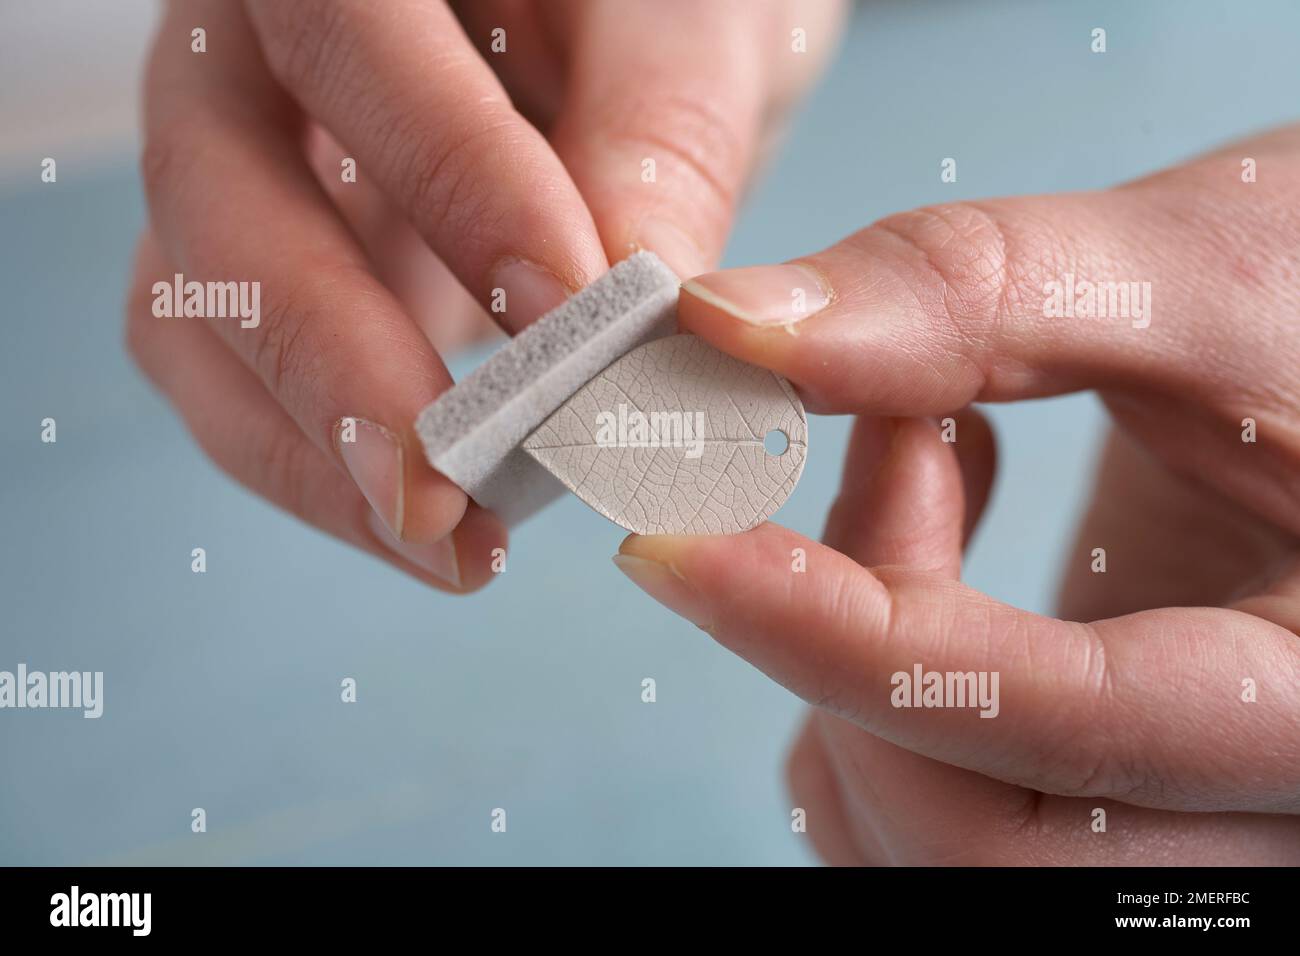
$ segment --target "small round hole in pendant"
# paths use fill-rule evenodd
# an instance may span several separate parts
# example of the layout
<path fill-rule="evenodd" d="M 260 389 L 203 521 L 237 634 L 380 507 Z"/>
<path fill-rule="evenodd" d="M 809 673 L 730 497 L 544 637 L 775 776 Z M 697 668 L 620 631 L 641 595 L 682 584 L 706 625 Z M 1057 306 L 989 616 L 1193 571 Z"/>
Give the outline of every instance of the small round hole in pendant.
<path fill-rule="evenodd" d="M 789 439 L 786 433 L 779 429 L 772 429 L 766 433 L 763 440 L 763 444 L 767 453 L 778 458 L 785 453 L 789 446 Z"/>

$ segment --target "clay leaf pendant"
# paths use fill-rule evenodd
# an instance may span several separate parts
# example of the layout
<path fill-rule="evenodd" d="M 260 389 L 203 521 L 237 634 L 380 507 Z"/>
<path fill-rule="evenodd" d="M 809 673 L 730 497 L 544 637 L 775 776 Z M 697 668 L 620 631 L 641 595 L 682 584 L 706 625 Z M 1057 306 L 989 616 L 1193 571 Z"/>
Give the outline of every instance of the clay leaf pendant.
<path fill-rule="evenodd" d="M 801 402 L 790 384 L 774 373 L 737 360 L 693 335 L 677 335 L 648 342 L 623 356 L 583 386 L 523 441 L 523 449 L 593 509 L 626 529 L 641 534 L 726 534 L 748 530 L 763 522 L 787 500 L 802 473 L 807 451 L 807 422 Z"/>

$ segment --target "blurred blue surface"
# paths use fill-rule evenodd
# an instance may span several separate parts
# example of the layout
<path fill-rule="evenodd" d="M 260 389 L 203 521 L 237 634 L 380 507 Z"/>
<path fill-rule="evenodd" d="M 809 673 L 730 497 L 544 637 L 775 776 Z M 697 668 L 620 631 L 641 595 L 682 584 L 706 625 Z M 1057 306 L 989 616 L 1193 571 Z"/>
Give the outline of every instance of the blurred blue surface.
<path fill-rule="evenodd" d="M 781 864 L 812 860 L 790 825 L 780 766 L 801 706 L 789 694 L 641 595 L 609 562 L 622 533 L 572 498 L 553 507 L 515 534 L 508 572 L 483 593 L 462 601 L 443 597 L 275 511 L 216 472 L 122 354 L 120 316 L 131 245 L 144 213 L 133 169 L 67 170 L 55 186 L 34 187 L 0 203 L 0 299 L 6 312 L 0 420 L 1 668 L 104 670 L 105 715 L 97 722 L 70 711 L 0 711 L 0 863 L 60 864 L 99 862 Z M 823 246 L 891 211 L 956 198 L 1101 187 L 1159 168 L 1217 143 L 1294 117 L 1300 65 L 1294 49 L 1300 6 L 1285 2 L 897 3 L 860 7 L 840 56 L 741 217 L 726 260 L 732 265 L 778 260 Z M 989 519 L 975 545 L 967 579 L 998 597 L 1038 611 L 1050 609 L 1060 550 L 1069 538 L 1102 424 L 1095 401 L 1082 396 L 993 409 L 1004 465 Z M 779 521 L 816 536 L 836 486 L 846 421 L 814 420 L 809 470 Z M 958 158 L 959 183 L 939 183 L 939 160 Z M 1092 27 L 1107 28 L 1109 53 L 1088 52 Z M 359 703 L 339 703 L 342 677 L 358 679 Z M 206 808 L 209 833 L 190 834 L 192 807 Z M 57 418 L 58 444 L 41 444 L 39 422 Z M 489 832 L 493 807 L 508 809 L 508 833 Z M 191 574 L 189 552 L 207 548 L 208 573 Z M 657 679 L 658 703 L 640 702 L 640 679 Z"/>

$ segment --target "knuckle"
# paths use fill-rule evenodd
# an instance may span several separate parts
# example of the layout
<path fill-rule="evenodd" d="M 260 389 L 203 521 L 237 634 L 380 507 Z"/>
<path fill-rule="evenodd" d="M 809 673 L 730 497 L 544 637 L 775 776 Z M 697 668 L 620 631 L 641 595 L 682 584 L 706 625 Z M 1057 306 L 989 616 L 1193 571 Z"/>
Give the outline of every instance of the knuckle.
<path fill-rule="evenodd" d="M 884 233 L 886 245 L 893 244 L 905 283 L 931 327 L 953 353 L 961 355 L 979 378 L 978 394 L 997 394 L 1008 371 L 1006 338 L 1016 335 L 1026 320 L 1041 316 L 1045 280 L 1071 270 L 1065 248 L 1050 229 L 1020 214 L 1009 216 L 1006 211 L 990 204 L 959 202 L 915 209 L 882 219 L 867 233 Z"/>
<path fill-rule="evenodd" d="M 296 515 L 305 517 L 311 468 L 305 453 L 310 447 L 295 428 L 278 418 L 254 423 L 255 432 L 250 437 L 242 423 L 211 415 L 187 416 L 187 424 L 193 437 L 206 456 L 225 474 L 248 489 Z"/>
<path fill-rule="evenodd" d="M 281 84 L 296 91 L 313 90 L 320 94 L 327 92 L 343 73 L 342 66 L 348 54 L 347 39 L 351 32 L 344 28 L 349 20 L 363 11 L 364 7 L 341 3 L 308 3 L 274 0 L 274 2 L 257 2 L 252 6 L 265 59 L 272 74 Z"/>
<path fill-rule="evenodd" d="M 490 157 L 522 153 L 511 132 L 516 123 L 509 117 L 503 117 L 469 128 L 458 126 L 438 131 L 428 128 L 425 118 L 413 118 L 408 122 L 395 125 L 384 134 L 380 148 L 399 181 L 406 184 L 409 208 L 414 210 L 418 222 L 439 233 L 449 231 L 455 235 L 458 244 L 473 243 L 476 236 L 492 232 L 504 210 L 493 215 L 492 193 L 481 176 L 474 175 Z"/>
<path fill-rule="evenodd" d="M 167 197 L 180 191 L 182 178 L 190 165 L 185 158 L 186 150 L 183 130 L 177 129 L 170 123 L 166 128 L 156 131 L 149 136 L 141 154 L 140 171 L 146 194 L 152 205 L 157 205 Z"/>
<path fill-rule="evenodd" d="M 271 393 L 283 399 L 287 390 L 293 389 L 297 383 L 310 378 L 316 359 L 307 337 L 310 325 L 311 303 L 301 286 L 290 290 L 268 302 L 255 343 L 252 348 L 251 363 Z M 245 334 L 244 330 L 231 330 L 230 335 Z"/>
<path fill-rule="evenodd" d="M 1149 787 L 1152 779 L 1150 769 L 1142 767 L 1136 755 L 1143 751 L 1124 736 L 1123 713 L 1123 695 L 1116 688 L 1117 675 L 1101 635 L 1085 626 L 1087 654 L 1079 664 L 1076 692 L 1066 697 L 1075 704 L 1061 712 L 1057 725 L 1049 735 L 1050 745 L 1044 748 L 1034 778 L 1026 782 L 1036 789 L 1078 797 L 1106 797 L 1122 799 Z"/>
<path fill-rule="evenodd" d="M 226 324 L 221 326 L 227 336 L 256 335 L 252 345 L 247 348 L 248 362 L 281 405 L 293 408 L 309 407 L 313 397 L 328 389 L 356 357 L 348 353 L 350 339 L 321 330 L 332 324 L 321 319 L 328 314 L 367 314 L 374 308 L 368 273 L 364 267 L 352 262 L 316 261 L 303 264 L 298 282 L 285 284 L 282 291 L 266 297 L 259 327 L 248 330 Z"/>
<path fill-rule="evenodd" d="M 1006 238 L 997 220 L 981 208 L 970 203 L 953 203 L 922 208 L 894 215 L 880 221 L 877 226 L 903 244 L 904 253 L 921 272 L 926 281 L 930 311 L 951 324 L 951 331 L 963 338 L 978 336 L 991 331 L 1002 308 L 1008 281 Z"/>
<path fill-rule="evenodd" d="M 695 192 L 721 210 L 728 210 L 735 205 L 738 190 L 745 176 L 749 152 L 744 137 L 738 132 L 736 118 L 711 101 L 678 94 L 653 95 L 648 91 L 627 97 L 610 97 L 593 118 L 596 125 L 612 143 L 624 149 L 643 149 L 651 155 L 668 159 L 669 175 L 680 174 L 694 180 Z"/>
<path fill-rule="evenodd" d="M 1097 728 L 1089 728 L 1074 734 L 1059 747 L 1051 749 L 1044 754 L 1039 772 L 1032 784 L 1035 788 L 1074 797 L 1100 797 L 1123 799 L 1143 789 L 1145 782 L 1139 770 L 1123 758 L 1123 752 L 1113 737 Z"/>
<path fill-rule="evenodd" d="M 146 196 L 151 203 L 162 192 L 177 170 L 185 166 L 178 160 L 177 151 L 181 144 L 171 133 L 177 111 L 167 108 L 163 94 L 170 86 L 163 64 L 162 49 L 162 33 L 155 40 L 146 62 L 144 72 L 142 117 L 144 142 L 139 161 L 139 169 Z"/>
<path fill-rule="evenodd" d="M 281 427 L 271 432 L 261 455 L 256 456 L 255 468 L 259 471 L 252 478 L 250 486 L 292 514 L 306 517 L 310 496 L 308 489 L 313 486 L 311 463 L 306 452 L 315 451 L 295 428 Z"/>
<path fill-rule="evenodd" d="M 162 207 L 187 193 L 205 188 L 192 180 L 202 165 L 195 162 L 197 153 L 225 132 L 222 115 L 207 104 L 197 103 L 192 107 L 157 119 L 148 132 L 140 160 L 140 173 L 150 207 Z"/>

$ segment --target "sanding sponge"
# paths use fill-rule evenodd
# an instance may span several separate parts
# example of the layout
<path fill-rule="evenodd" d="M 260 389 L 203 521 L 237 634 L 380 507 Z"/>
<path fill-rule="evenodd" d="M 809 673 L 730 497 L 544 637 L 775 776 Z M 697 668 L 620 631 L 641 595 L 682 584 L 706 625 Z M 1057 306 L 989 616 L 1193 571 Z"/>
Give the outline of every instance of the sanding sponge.
<path fill-rule="evenodd" d="M 415 424 L 430 464 L 465 490 L 477 503 L 494 511 L 508 525 L 515 525 L 567 490 L 564 485 L 520 447 L 524 439 L 588 381 L 638 345 L 676 332 L 676 306 L 680 284 L 676 275 L 652 252 L 640 252 L 613 267 L 609 272 L 528 327 L 422 411 Z"/>

